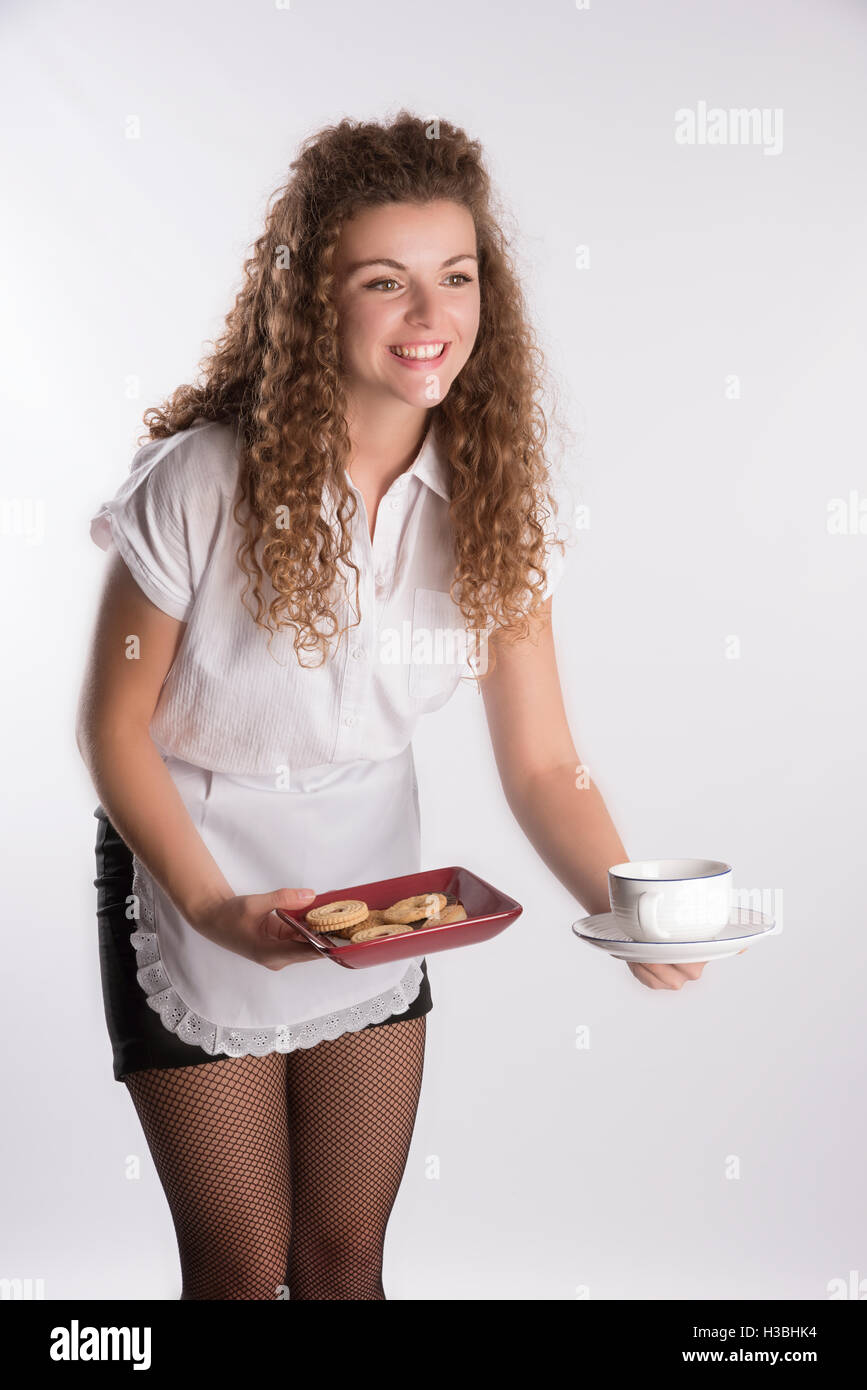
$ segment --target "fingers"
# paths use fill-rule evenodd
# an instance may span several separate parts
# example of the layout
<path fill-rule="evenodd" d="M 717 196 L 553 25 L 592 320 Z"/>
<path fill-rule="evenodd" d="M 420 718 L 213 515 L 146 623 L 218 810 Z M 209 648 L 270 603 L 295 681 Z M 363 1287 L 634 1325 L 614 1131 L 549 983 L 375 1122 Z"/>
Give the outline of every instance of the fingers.
<path fill-rule="evenodd" d="M 283 889 L 270 893 L 248 895 L 245 902 L 244 931 L 248 941 L 250 958 L 260 965 L 273 970 L 280 970 L 292 963 L 318 958 L 320 954 L 297 927 L 277 914 L 276 908 L 287 913 L 298 912 L 300 908 L 305 908 L 310 899 L 304 897 L 305 890 Z"/>
<path fill-rule="evenodd" d="M 656 964 L 644 966 L 648 971 L 652 973 L 662 988 L 675 989 L 680 989 L 687 980 L 682 971 L 685 967 L 668 964 Z"/>
<path fill-rule="evenodd" d="M 685 975 L 688 980 L 694 980 L 700 978 L 702 972 L 707 962 L 680 963 L 675 968 Z"/>
<path fill-rule="evenodd" d="M 699 978 L 707 962 L 677 964 L 654 964 L 635 962 L 629 962 L 629 968 L 636 977 L 649 988 L 679 990 L 687 982 Z"/>
<path fill-rule="evenodd" d="M 656 977 L 651 968 L 641 963 L 635 962 L 628 962 L 628 968 L 641 983 L 652 989 L 659 989 L 666 988 L 666 986 L 658 982 Z"/>
<path fill-rule="evenodd" d="M 708 961 L 701 962 L 674 964 L 656 964 L 637 962 L 627 962 L 629 969 L 641 983 L 652 989 L 681 989 L 684 983 L 699 979 Z M 737 954 L 744 954 L 749 948 L 742 948 Z"/>
<path fill-rule="evenodd" d="M 320 955 L 316 949 L 292 923 L 287 922 L 272 912 L 262 919 L 260 929 L 265 941 L 265 949 L 259 962 L 273 969 L 281 969 L 291 962 Z"/>
<path fill-rule="evenodd" d="M 312 959 L 322 959 L 320 953 L 306 941 L 292 938 L 282 941 L 272 941 L 257 953 L 257 963 L 271 970 L 279 971 L 291 964 Z"/>
<path fill-rule="evenodd" d="M 276 941 L 293 941 L 297 942 L 306 941 L 305 937 L 294 925 L 278 915 L 276 911 L 272 910 L 261 919 L 263 932 L 268 939 Z M 289 910 L 285 908 L 280 909 L 284 912 Z"/>

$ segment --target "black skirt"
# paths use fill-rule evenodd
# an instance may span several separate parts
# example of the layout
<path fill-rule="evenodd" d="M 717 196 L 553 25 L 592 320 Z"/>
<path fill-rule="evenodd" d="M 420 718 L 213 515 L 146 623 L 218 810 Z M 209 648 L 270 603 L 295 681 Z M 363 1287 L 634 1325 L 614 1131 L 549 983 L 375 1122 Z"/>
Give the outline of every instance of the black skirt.
<path fill-rule="evenodd" d="M 158 1069 L 237 1060 L 223 1055 L 211 1056 L 166 1028 L 158 1014 L 148 1006 L 146 994 L 136 978 L 137 966 L 135 952 L 129 940 L 133 926 L 126 916 L 127 899 L 132 894 L 133 856 L 100 805 L 94 813 L 98 822 L 95 852 L 100 971 L 106 1020 L 113 1051 L 113 1075 L 118 1082 L 128 1073 L 144 1069 Z M 433 1007 L 425 960 L 421 961 L 423 976 L 418 996 L 405 1011 L 365 1027 L 381 1027 L 426 1015 Z"/>

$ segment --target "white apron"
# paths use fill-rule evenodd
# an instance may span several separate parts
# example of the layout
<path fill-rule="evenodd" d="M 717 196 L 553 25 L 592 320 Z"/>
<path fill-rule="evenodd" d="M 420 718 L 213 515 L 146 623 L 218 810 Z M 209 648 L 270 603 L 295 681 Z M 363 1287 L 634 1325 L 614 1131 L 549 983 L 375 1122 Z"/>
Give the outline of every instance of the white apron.
<path fill-rule="evenodd" d="M 384 760 L 322 765 L 292 774 L 289 788 L 275 787 L 276 778 L 213 772 L 164 754 L 165 764 L 201 837 L 237 895 L 268 892 L 284 887 L 308 887 L 319 893 L 345 886 L 419 871 L 421 866 L 418 791 L 411 743 L 398 756 Z M 421 957 L 352 971 L 329 960 L 310 960 L 273 971 L 209 941 L 189 925 L 135 855 L 133 891 L 140 906 L 140 928 L 129 937 L 136 953 L 137 979 L 166 1027 L 210 1054 L 247 1055 L 303 1048 L 405 1011 L 418 994 L 422 979 Z"/>

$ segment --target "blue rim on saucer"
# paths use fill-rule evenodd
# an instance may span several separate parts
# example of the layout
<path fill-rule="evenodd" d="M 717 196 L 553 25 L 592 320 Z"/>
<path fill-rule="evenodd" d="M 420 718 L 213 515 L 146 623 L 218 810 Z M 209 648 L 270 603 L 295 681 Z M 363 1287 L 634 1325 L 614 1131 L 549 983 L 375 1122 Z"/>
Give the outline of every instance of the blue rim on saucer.
<path fill-rule="evenodd" d="M 748 940 L 764 933 L 775 926 L 775 918 L 756 909 L 733 908 L 727 925 L 711 936 L 694 939 L 674 938 L 663 940 L 645 940 L 628 936 L 612 912 L 589 915 L 571 924 L 573 933 L 586 940 L 599 943 L 610 942 L 635 945 L 644 948 L 657 946 L 670 947 L 702 946 L 709 943 Z M 745 926 L 753 929 L 744 931 Z M 591 929 L 590 922 L 595 924 Z"/>

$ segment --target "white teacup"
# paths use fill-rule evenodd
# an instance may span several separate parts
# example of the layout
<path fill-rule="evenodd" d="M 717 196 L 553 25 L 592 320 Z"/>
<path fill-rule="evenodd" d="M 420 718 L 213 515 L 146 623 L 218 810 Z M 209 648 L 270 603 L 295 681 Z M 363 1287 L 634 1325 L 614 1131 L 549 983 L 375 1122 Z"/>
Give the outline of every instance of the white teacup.
<path fill-rule="evenodd" d="M 732 867 L 726 863 L 707 859 L 663 859 L 622 863 L 611 867 L 608 872 L 610 906 L 617 922 L 632 940 L 661 942 L 703 940 L 712 938 L 728 923 L 731 909 Z"/>

